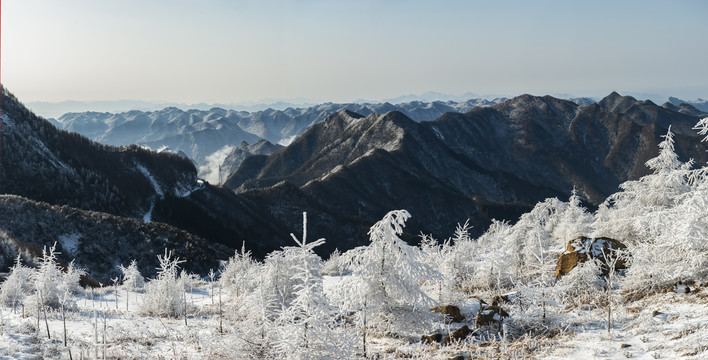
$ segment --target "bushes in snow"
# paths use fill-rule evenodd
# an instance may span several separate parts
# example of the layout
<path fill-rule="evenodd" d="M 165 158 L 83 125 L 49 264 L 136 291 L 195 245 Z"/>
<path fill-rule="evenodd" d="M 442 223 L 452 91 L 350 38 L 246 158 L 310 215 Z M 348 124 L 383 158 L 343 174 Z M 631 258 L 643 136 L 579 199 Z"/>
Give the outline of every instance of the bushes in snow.
<path fill-rule="evenodd" d="M 21 264 L 20 256 L 18 255 L 14 266 L 10 269 L 10 273 L 0 287 L 0 302 L 5 306 L 15 308 L 23 303 L 24 299 L 32 290 L 30 279 L 32 273 L 32 269 L 26 267 Z"/>
<path fill-rule="evenodd" d="M 172 253 L 166 250 L 163 256 L 158 255 L 159 264 L 160 264 L 156 278 L 151 280 L 145 284 L 145 294 L 143 301 L 140 305 L 140 312 L 147 315 L 165 317 L 177 317 L 184 316 L 187 304 L 184 300 L 185 292 L 187 289 L 187 283 L 184 278 L 187 275 L 183 272 L 180 277 L 179 270 L 179 265 L 185 261 L 178 258 L 173 258 Z"/>

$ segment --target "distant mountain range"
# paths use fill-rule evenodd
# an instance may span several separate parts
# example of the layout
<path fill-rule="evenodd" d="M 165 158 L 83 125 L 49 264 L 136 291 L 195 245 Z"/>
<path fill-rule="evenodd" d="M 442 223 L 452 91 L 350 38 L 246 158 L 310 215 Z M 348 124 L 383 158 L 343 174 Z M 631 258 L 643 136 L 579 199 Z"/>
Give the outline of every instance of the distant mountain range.
<path fill-rule="evenodd" d="M 708 160 L 706 149 L 692 129 L 700 117 L 688 112 L 675 110 L 671 104 L 662 106 L 613 93 L 599 102 L 584 106 L 551 97 L 520 96 L 490 107 L 476 107 L 466 113 L 447 113 L 434 121 L 417 123 L 399 111 L 364 116 L 350 111 L 342 111 L 311 127 L 287 147 L 267 156 L 248 157 L 224 185 L 244 194 L 257 190 L 272 192 L 297 189 L 311 203 L 331 214 L 345 214 L 364 219 L 376 219 L 392 208 L 406 208 L 414 215 L 409 225 L 413 232 L 423 231 L 444 237 L 456 224 L 470 218 L 477 231 L 483 231 L 491 218 L 512 219 L 546 197 L 566 198 L 574 186 L 591 205 L 598 205 L 625 180 L 638 178 L 648 172 L 644 162 L 658 153 L 657 145 L 670 124 L 676 135 L 677 151 L 684 159 L 693 158 L 700 163 Z M 336 228 L 322 229 L 322 233 L 335 235 L 345 224 L 333 224 Z M 297 204 L 279 200 L 277 209 L 297 208 Z M 279 212 L 279 216 L 296 220 L 296 214 Z"/>
<path fill-rule="evenodd" d="M 673 105 L 678 106 L 684 105 L 688 105 L 702 112 L 708 112 L 708 100 L 706 100 L 699 98 L 695 100 L 691 101 L 687 101 L 673 97 L 670 97 L 668 102 Z"/>
<path fill-rule="evenodd" d="M 309 127 L 323 120 L 330 115 L 345 109 L 363 114 L 384 113 L 391 111 L 399 111 L 418 121 L 433 120 L 447 112 L 465 112 L 474 107 L 492 105 L 506 99 L 498 99 L 491 101 L 480 99 L 474 99 L 461 102 L 431 102 L 427 103 L 416 101 L 394 105 L 390 103 L 370 104 L 341 104 L 327 103 L 305 108 L 289 108 L 282 110 L 269 109 L 255 112 L 238 111 L 215 108 L 207 110 L 192 110 L 184 111 L 175 107 L 171 107 L 156 111 L 141 111 L 135 110 L 122 113 L 109 113 L 89 112 L 64 114 L 57 119 L 49 119 L 57 128 L 81 134 L 101 143 L 115 146 L 136 144 L 154 149 L 168 149 L 175 152 L 181 152 L 201 165 L 206 165 L 207 157 L 226 147 L 239 147 L 243 141 L 250 145 L 262 139 L 274 144 L 287 144 Z M 210 164 L 211 169 L 220 164 Z"/>
<path fill-rule="evenodd" d="M 658 105 L 613 93 L 598 102 L 582 105 L 548 96 L 540 97 L 525 95 L 494 104 L 471 104 L 462 112 L 441 111 L 446 104 L 413 105 L 404 113 L 405 107 L 381 104 L 377 111 L 363 106 L 364 114 L 328 104 L 299 119 L 305 111 L 273 112 L 244 117 L 222 109 L 202 113 L 168 109 L 150 113 L 138 112 L 104 115 L 99 123 L 84 121 L 85 125 L 104 123 L 114 130 L 96 132 L 117 137 L 123 130 L 169 128 L 179 137 L 231 141 L 224 133 L 235 134 L 251 127 L 252 142 L 238 143 L 223 153 L 222 168 L 225 187 L 220 188 L 199 182 L 195 165 L 183 156 L 131 146 L 118 147 L 96 143 L 78 134 L 62 131 L 25 108 L 14 96 L 2 88 L 1 176 L 0 221 L 0 266 L 9 264 L 17 251 L 31 257 L 42 246 L 58 241 L 65 261 L 76 257 L 78 264 L 106 279 L 115 275 L 114 265 L 131 257 L 154 255 L 168 247 L 197 260 L 192 271 L 204 271 L 243 243 L 259 257 L 290 243 L 288 233 L 300 231 L 302 211 L 309 213 L 308 232 L 328 240 L 320 249 L 323 255 L 337 247 L 342 251 L 366 242 L 367 229 L 391 209 L 408 209 L 412 215 L 403 238 L 415 242 L 420 231 L 441 238 L 449 237 L 457 223 L 470 219 L 474 235 L 484 231 L 492 218 L 513 221 L 539 201 L 552 196 L 566 199 L 575 186 L 590 206 L 598 205 L 626 179 L 636 179 L 648 172 L 644 162 L 658 153 L 657 145 L 670 126 L 676 137 L 676 151 L 683 160 L 694 158 L 699 164 L 708 161 L 708 148 L 692 128 L 705 113 L 687 103 Z M 258 124 L 278 125 L 262 127 L 259 134 L 276 137 L 295 136 L 284 148 L 257 138 Z M 438 114 L 434 121 L 416 121 L 407 114 Z M 78 115 L 66 124 L 81 126 Z M 104 253 L 108 266 L 97 260 Z"/>
<path fill-rule="evenodd" d="M 57 119 L 48 119 L 59 128 L 78 133 L 98 142 L 116 146 L 136 144 L 160 151 L 169 151 L 184 155 L 196 162 L 201 177 L 216 185 L 240 165 L 236 160 L 245 158 L 243 151 L 241 156 L 230 157 L 228 163 L 224 163 L 227 153 L 245 145 L 253 144 L 261 140 L 268 140 L 268 146 L 261 146 L 259 152 L 249 154 L 266 154 L 277 149 L 273 144 L 286 145 L 311 126 L 340 111 L 347 110 L 363 115 L 382 114 L 392 111 L 397 111 L 418 122 L 435 120 L 447 112 L 464 113 L 474 108 L 494 105 L 507 100 L 503 98 L 488 100 L 478 98 L 459 102 L 451 101 L 433 101 L 429 102 L 413 101 L 394 104 L 387 102 L 375 104 L 342 104 L 328 103 L 302 108 L 270 109 L 253 112 L 229 110 L 214 108 L 206 110 L 180 110 L 174 106 L 154 111 L 143 111 L 135 110 L 119 113 L 82 112 L 65 114 Z M 683 104 L 708 108 L 708 103 L 700 99 L 694 102 L 688 102 L 675 98 L 670 98 L 670 103 L 676 106 Z M 584 106 L 596 103 L 594 99 L 585 97 L 568 99 L 578 105 Z M 418 97 L 434 98 L 448 95 L 436 93 L 427 93 Z"/>
<path fill-rule="evenodd" d="M 157 264 L 156 256 L 167 247 L 183 258 L 190 257 L 187 270 L 203 273 L 208 268 L 214 268 L 244 242 L 258 257 L 284 245 L 288 233 L 293 231 L 246 199 L 199 182 L 194 164 L 184 157 L 169 153 L 160 153 L 135 146 L 115 147 L 94 142 L 78 134 L 58 130 L 46 120 L 33 114 L 2 86 L 0 103 L 2 126 L 1 136 L 0 191 L 0 272 L 5 271 L 19 252 L 28 263 L 41 253 L 41 248 L 57 242 L 62 260 L 68 263 L 72 259 L 100 280 L 106 282 L 118 272 L 116 262 L 129 261 L 128 257 L 145 258 L 145 275 L 153 275 Z"/>

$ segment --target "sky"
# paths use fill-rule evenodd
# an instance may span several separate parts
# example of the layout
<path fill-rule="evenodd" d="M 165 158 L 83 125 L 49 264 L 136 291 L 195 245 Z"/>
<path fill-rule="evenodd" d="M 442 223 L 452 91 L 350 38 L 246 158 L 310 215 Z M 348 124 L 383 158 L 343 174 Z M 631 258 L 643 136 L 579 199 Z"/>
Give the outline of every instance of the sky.
<path fill-rule="evenodd" d="M 708 1 L 525 1 L 279 0 L 115 0 L 6 0 L 1 2 L 1 82 L 23 102 L 77 100 L 127 100 L 221 103 L 255 102 L 267 99 L 309 99 L 319 101 L 349 102 L 359 99 L 381 99 L 433 91 L 449 94 L 566 94 L 601 97 L 614 90 L 673 95 L 687 99 L 708 98 Z"/>

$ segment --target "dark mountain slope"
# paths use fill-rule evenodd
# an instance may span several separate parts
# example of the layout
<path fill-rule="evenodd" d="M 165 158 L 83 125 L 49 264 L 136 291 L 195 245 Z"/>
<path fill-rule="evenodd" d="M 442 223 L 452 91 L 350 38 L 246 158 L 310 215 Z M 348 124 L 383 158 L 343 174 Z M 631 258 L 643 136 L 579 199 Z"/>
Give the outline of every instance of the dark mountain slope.
<path fill-rule="evenodd" d="M 123 216 L 141 217 L 150 206 L 151 199 L 162 193 L 167 194 L 181 194 L 196 185 L 196 171 L 190 160 L 171 154 L 154 152 L 134 146 L 116 148 L 95 143 L 77 134 L 57 130 L 47 121 L 38 117 L 25 108 L 14 96 L 2 88 L 2 116 L 0 182 L 2 193 L 19 195 L 33 199 L 59 205 L 67 205 L 86 210 L 101 211 Z"/>
<path fill-rule="evenodd" d="M 491 216 L 514 221 L 519 213 L 545 198 L 555 196 L 566 199 L 575 185 L 592 205 L 599 204 L 625 180 L 638 178 L 648 172 L 644 163 L 659 152 L 657 146 L 670 124 L 676 135 L 677 152 L 682 159 L 694 158 L 701 163 L 708 160 L 705 150 L 692 128 L 700 118 L 661 107 L 649 101 L 640 101 L 613 93 L 598 103 L 580 106 L 572 102 L 551 97 L 520 96 L 503 103 L 483 108 L 475 108 L 465 114 L 447 113 L 435 121 L 418 123 L 395 111 L 382 115 L 363 116 L 350 112 L 340 112 L 311 127 L 289 146 L 270 155 L 247 158 L 227 181 L 226 186 L 252 197 L 278 191 L 282 193 L 299 188 L 301 196 L 316 202 L 321 210 L 349 220 L 349 228 L 332 217 L 333 224 L 320 227 L 323 234 L 341 228 L 340 237 L 354 239 L 359 226 L 373 223 L 389 209 L 406 208 L 412 213 L 411 227 L 440 237 L 448 236 L 455 223 L 471 218 L 477 232 L 483 231 Z M 278 208 L 278 216 L 297 222 L 296 202 L 265 201 L 269 206 Z"/>
<path fill-rule="evenodd" d="M 12 94 L 2 89 L 2 139 L 1 189 L 4 194 L 18 195 L 37 201 L 89 211 L 99 211 L 118 216 L 164 222 L 206 239 L 201 244 L 222 244 L 232 248 L 240 248 L 243 242 L 257 255 L 262 256 L 284 245 L 291 230 L 248 200 L 229 192 L 197 183 L 195 166 L 187 158 L 167 153 L 158 153 L 135 146 L 123 147 L 104 146 L 76 134 L 58 130 L 48 122 L 30 113 Z M 47 232 L 44 245 L 51 245 L 59 234 Z M 161 252 L 163 244 L 152 242 L 152 252 Z M 123 219 L 124 222 L 139 226 L 134 220 Z M 106 240 L 111 240 L 110 234 L 104 233 Z M 105 256 L 112 258 L 114 254 L 107 252 Z"/>
<path fill-rule="evenodd" d="M 134 258 L 138 262 L 141 272 L 147 276 L 154 276 L 158 264 L 156 256 L 163 253 L 164 249 L 170 249 L 175 255 L 188 260 L 184 265 L 187 270 L 203 274 L 218 266 L 217 260 L 227 258 L 233 251 L 223 246 L 210 244 L 203 239 L 163 223 L 142 223 L 135 220 L 115 216 L 104 213 L 79 210 L 65 206 L 55 206 L 12 195 L 2 195 L 0 199 L 0 223 L 6 236 L 0 249 L 0 265 L 4 265 L 2 270 L 11 265 L 18 251 L 25 254 L 25 259 L 31 262 L 33 257 L 41 255 L 41 248 L 57 242 L 57 250 L 61 252 L 60 258 L 66 263 L 74 259 L 77 265 L 87 270 L 91 276 L 105 283 L 109 283 L 110 278 L 119 274 L 118 265 L 122 264 L 126 267 Z"/>
<path fill-rule="evenodd" d="M 225 189 L 217 188 L 207 185 L 203 190 L 193 192 L 189 197 L 167 196 L 156 203 L 153 215 L 153 220 L 170 224 L 200 236 L 212 242 L 219 243 L 234 249 L 240 249 L 243 243 L 257 258 L 263 258 L 270 252 L 283 246 L 291 245 L 289 235 L 300 222 L 288 222 L 272 213 L 262 206 L 260 198 L 256 197 L 252 199 L 244 194 L 237 195 Z"/>

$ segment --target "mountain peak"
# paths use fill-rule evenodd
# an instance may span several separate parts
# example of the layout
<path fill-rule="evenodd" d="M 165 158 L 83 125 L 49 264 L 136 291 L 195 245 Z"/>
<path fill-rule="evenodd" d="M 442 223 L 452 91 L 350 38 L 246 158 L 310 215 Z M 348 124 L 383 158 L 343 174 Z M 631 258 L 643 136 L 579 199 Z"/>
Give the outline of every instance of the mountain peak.
<path fill-rule="evenodd" d="M 343 109 L 336 113 L 338 113 L 344 115 L 351 118 L 358 119 L 362 118 L 365 116 L 355 112 L 348 109 Z"/>
<path fill-rule="evenodd" d="M 623 96 L 614 91 L 604 98 L 598 103 L 600 107 L 608 111 L 612 112 L 623 113 L 638 101 L 630 96 Z"/>

